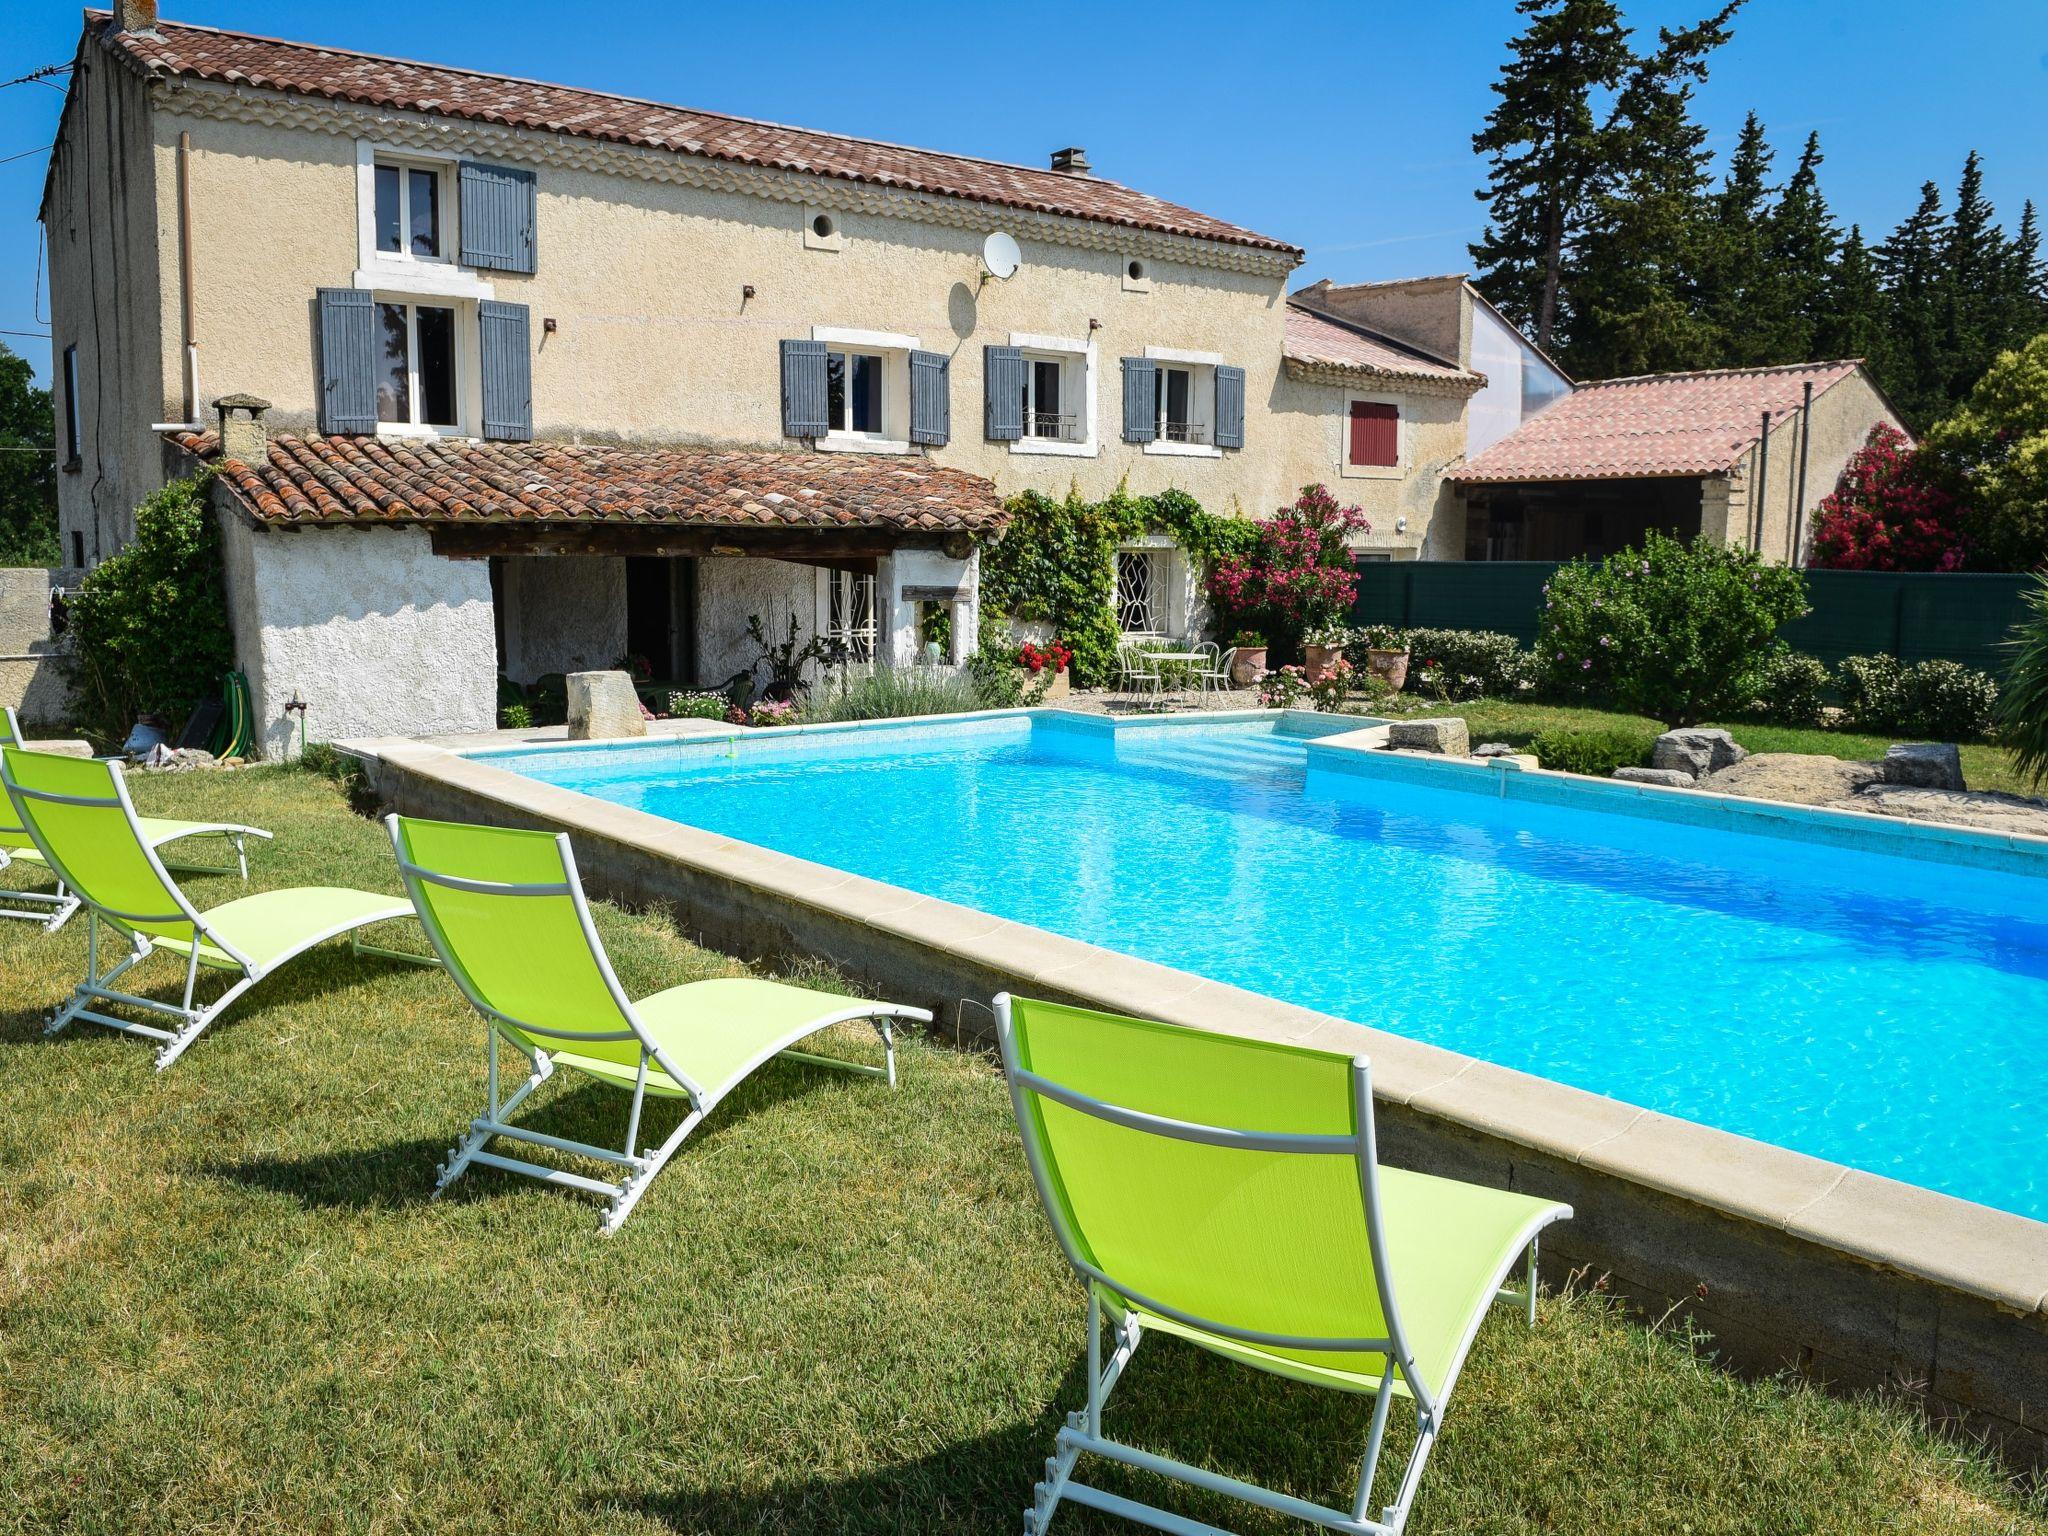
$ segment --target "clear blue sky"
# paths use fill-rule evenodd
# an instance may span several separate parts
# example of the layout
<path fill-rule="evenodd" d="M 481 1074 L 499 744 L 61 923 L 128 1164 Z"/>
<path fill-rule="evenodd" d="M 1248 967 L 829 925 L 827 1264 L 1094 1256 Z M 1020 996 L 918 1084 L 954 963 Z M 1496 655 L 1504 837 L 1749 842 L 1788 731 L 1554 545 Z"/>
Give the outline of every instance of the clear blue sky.
<path fill-rule="evenodd" d="M 1515 21 L 1511 0 L 1340 0 L 1256 5 L 1187 0 L 1163 9 L 1045 0 L 1026 6 L 795 0 L 598 7 L 510 0 L 487 6 L 438 0 L 342 7 L 291 0 L 179 0 L 164 11 L 176 19 L 570 83 L 807 126 L 1033 164 L 1064 143 L 1085 145 L 1098 173 L 1308 248 L 1295 285 L 1463 270 L 1482 217 L 1479 164 L 1469 149 Z M 1761 113 L 1786 172 L 1807 130 L 1819 129 L 1827 156 L 1822 185 L 1838 217 L 1875 239 L 1908 212 L 1925 178 L 1951 189 L 1967 149 L 1984 152 L 1988 190 L 2009 228 L 2028 195 L 2048 206 L 2048 7 L 2039 0 L 1970 0 L 1935 8 L 1920 0 L 1751 0 L 1701 96 L 1701 113 L 1723 153 L 1748 109 Z M 0 162 L 0 331 L 41 331 L 34 298 L 43 154 Z M 73 56 L 81 7 L 56 0 L 0 0 L 0 80 Z M 25 84 L 0 91 L 0 158 L 49 144 L 63 99 L 57 90 Z M 1712 1 L 1637 0 L 1626 12 L 1640 32 L 1695 19 Z M 0 334 L 47 378 L 48 342 Z"/>

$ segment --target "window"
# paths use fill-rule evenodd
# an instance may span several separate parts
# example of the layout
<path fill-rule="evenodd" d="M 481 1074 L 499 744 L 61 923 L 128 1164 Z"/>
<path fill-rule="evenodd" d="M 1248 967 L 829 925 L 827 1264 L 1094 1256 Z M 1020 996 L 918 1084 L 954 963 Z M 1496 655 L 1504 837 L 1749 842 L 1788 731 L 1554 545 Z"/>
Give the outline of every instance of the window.
<path fill-rule="evenodd" d="M 1124 550 L 1117 553 L 1116 604 L 1119 629 L 1126 634 L 1156 634 L 1164 632 L 1161 622 L 1163 605 L 1165 556 L 1162 550 Z"/>
<path fill-rule="evenodd" d="M 875 574 L 834 569 L 829 571 L 828 608 L 825 629 L 826 640 L 840 647 L 849 663 L 865 665 L 875 661 L 877 640 L 876 607 L 877 578 Z"/>
<path fill-rule="evenodd" d="M 80 464 L 82 455 L 82 438 L 78 400 L 78 373 L 77 348 L 75 344 L 66 347 L 63 354 L 63 380 L 66 442 L 66 467 L 75 468 Z"/>
<path fill-rule="evenodd" d="M 1067 389 L 1068 362 L 1064 357 L 1027 355 L 1025 359 L 1022 420 L 1024 437 L 1063 442 L 1080 442 L 1084 435 L 1077 396 L 1081 391 Z"/>
<path fill-rule="evenodd" d="M 70 535 L 73 567 L 83 569 L 86 564 L 85 540 L 82 531 L 73 530 Z"/>
<path fill-rule="evenodd" d="M 458 427 L 457 390 L 457 352 L 455 311 L 448 307 L 391 302 L 378 303 L 379 351 L 376 389 L 378 422 L 393 427 L 451 431 Z"/>
<path fill-rule="evenodd" d="M 442 218 L 445 172 L 442 166 L 389 161 L 379 158 L 373 170 L 375 250 L 379 256 L 442 262 L 448 259 Z"/>
<path fill-rule="evenodd" d="M 835 349 L 827 352 L 827 397 L 829 430 L 836 434 L 848 434 L 880 438 L 887 436 L 884 430 L 885 413 L 884 406 L 887 360 L 882 353 Z"/>
<path fill-rule="evenodd" d="M 1400 465 L 1400 410 L 1397 404 L 1387 401 L 1354 399 L 1349 402 L 1345 462 L 1350 467 L 1392 468 Z"/>

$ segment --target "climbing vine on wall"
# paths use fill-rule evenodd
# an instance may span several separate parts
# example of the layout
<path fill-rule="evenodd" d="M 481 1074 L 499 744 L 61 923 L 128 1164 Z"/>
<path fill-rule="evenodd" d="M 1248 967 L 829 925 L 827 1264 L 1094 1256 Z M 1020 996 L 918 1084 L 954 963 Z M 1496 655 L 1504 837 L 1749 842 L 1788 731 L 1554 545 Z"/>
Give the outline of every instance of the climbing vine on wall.
<path fill-rule="evenodd" d="M 1011 521 L 1004 533 L 982 548 L 980 581 L 984 614 L 1045 622 L 1073 650 L 1072 679 L 1083 687 L 1101 685 L 1113 680 L 1118 630 L 1114 603 L 1116 551 L 1121 544 L 1149 534 L 1168 535 L 1192 562 L 1204 565 L 1248 549 L 1256 539 L 1256 526 L 1246 520 L 1213 516 L 1184 491 L 1170 490 L 1151 496 L 1133 496 L 1121 488 L 1111 497 L 1091 504 L 1074 492 L 1061 501 L 1031 490 L 1008 502 Z"/>

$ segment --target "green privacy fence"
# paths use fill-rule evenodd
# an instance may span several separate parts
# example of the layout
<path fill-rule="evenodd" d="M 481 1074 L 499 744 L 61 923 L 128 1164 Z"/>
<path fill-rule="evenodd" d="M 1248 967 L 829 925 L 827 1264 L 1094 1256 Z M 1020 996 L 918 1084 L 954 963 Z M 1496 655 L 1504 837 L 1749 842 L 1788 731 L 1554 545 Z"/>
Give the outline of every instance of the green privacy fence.
<path fill-rule="evenodd" d="M 1832 665 L 1848 655 L 1890 653 L 1906 663 L 1945 658 L 1991 673 L 2004 672 L 2003 640 L 2023 613 L 2022 595 L 2033 578 L 2024 574 L 1938 574 L 1814 570 L 1805 573 L 1812 613 L 1783 629 L 1787 643 Z M 1531 644 L 1536 637 L 1544 584 L 1558 565 L 1554 562 L 1368 562 L 1357 565 L 1358 591 L 1351 623 L 1503 632 Z"/>

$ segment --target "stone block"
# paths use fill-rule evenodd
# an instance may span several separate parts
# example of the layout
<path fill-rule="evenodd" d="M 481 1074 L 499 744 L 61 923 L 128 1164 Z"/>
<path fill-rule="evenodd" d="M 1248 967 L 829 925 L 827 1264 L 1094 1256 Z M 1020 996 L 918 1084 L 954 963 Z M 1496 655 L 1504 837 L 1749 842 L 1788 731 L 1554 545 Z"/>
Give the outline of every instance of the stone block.
<path fill-rule="evenodd" d="M 1696 788 L 1696 780 L 1692 775 L 1680 769 L 1650 767 L 1624 766 L 1616 769 L 1612 776 L 1617 781 L 1683 788 Z"/>
<path fill-rule="evenodd" d="M 1466 721 L 1458 716 L 1397 721 L 1392 723 L 1389 734 L 1389 746 L 1394 749 L 1425 752 L 1462 757 L 1469 756 L 1469 735 Z"/>
<path fill-rule="evenodd" d="M 1889 745 L 1882 763 L 1882 777 L 1885 784 L 1916 788 L 1961 791 L 1966 788 L 1957 745 L 1951 744 L 1915 743 Z"/>
<path fill-rule="evenodd" d="M 646 736 L 646 723 L 629 675 L 622 671 L 595 671 L 567 674 L 567 739 L 580 740 Z"/>
<path fill-rule="evenodd" d="M 1651 766 L 1656 769 L 1678 771 L 1695 780 L 1704 774 L 1732 766 L 1748 756 L 1748 752 L 1734 742 L 1729 732 L 1719 729 L 1686 728 L 1669 731 L 1660 736 L 1654 745 Z"/>

